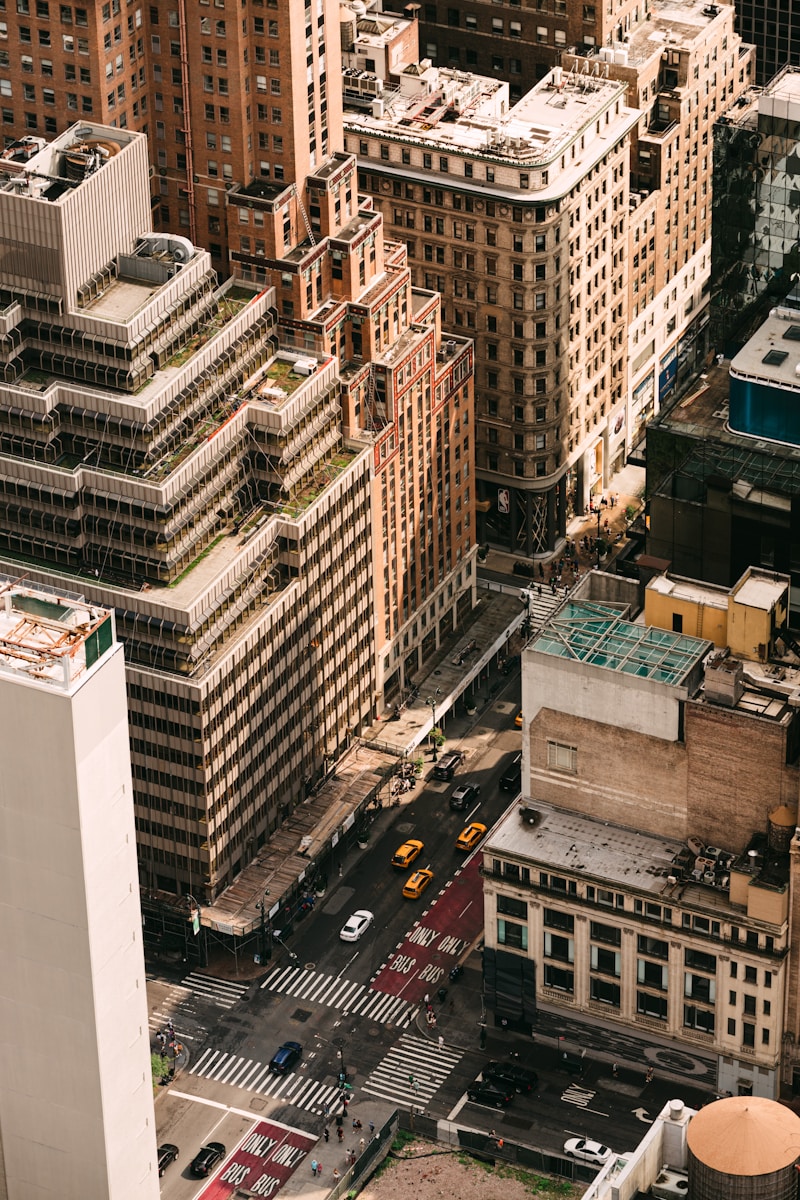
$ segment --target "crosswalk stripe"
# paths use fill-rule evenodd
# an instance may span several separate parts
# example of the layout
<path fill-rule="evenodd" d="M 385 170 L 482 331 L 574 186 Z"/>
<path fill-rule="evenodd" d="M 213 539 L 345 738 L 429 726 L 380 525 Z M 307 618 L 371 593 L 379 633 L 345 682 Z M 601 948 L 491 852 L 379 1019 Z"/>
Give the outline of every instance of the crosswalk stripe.
<path fill-rule="evenodd" d="M 310 1002 L 321 1004 L 340 1009 L 350 1015 L 368 1016 L 371 1020 L 395 1024 L 404 1029 L 412 1022 L 417 1010 L 409 1001 L 397 996 L 371 990 L 368 986 L 340 977 L 319 973 L 303 968 L 288 967 L 283 969 L 275 968 L 262 983 L 261 987 Z"/>
<path fill-rule="evenodd" d="M 341 1095 L 338 1086 L 297 1073 L 293 1073 L 283 1076 L 270 1072 L 268 1064 L 208 1048 L 190 1069 L 190 1074 L 194 1074 L 284 1102 L 314 1113 L 323 1113 L 326 1102 L 331 1107 Z"/>
<path fill-rule="evenodd" d="M 361 1092 L 398 1103 L 412 1104 L 429 1101 L 461 1059 L 463 1052 L 448 1049 L 444 1047 L 440 1050 L 432 1044 L 410 1035 L 404 1034 L 363 1083 Z"/>

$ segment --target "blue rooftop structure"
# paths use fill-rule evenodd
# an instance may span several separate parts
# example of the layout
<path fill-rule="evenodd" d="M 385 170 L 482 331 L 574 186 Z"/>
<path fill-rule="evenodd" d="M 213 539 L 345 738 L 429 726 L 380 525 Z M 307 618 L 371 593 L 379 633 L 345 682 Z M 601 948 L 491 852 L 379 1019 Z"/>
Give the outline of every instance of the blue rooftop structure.
<path fill-rule="evenodd" d="M 568 603 L 529 644 L 529 649 L 672 685 L 680 685 L 696 667 L 699 660 L 708 652 L 710 644 L 707 640 L 633 623 L 625 618 L 627 606 L 576 600 Z"/>

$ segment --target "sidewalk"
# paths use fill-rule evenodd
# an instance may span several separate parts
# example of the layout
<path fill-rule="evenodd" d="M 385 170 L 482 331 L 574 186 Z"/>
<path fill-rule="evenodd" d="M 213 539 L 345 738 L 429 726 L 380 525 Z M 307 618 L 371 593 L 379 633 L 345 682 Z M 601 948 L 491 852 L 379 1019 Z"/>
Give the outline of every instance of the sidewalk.
<path fill-rule="evenodd" d="M 360 1144 L 363 1138 L 365 1150 L 373 1138 L 368 1124 L 373 1121 L 376 1135 L 392 1116 L 395 1107 L 385 1102 L 354 1098 L 343 1111 L 341 1108 L 322 1121 L 318 1141 L 298 1168 L 281 1188 L 281 1196 L 301 1196 L 306 1200 L 325 1200 L 333 1187 L 347 1176 L 351 1165 L 348 1159 L 348 1151 L 353 1151 L 357 1165 L 362 1150 Z M 342 1119 L 343 1138 L 340 1143 L 337 1136 L 337 1115 Z M 316 1161 L 319 1169 L 317 1174 L 312 1174 L 312 1161 Z M 361 1121 L 362 1128 L 353 1130 L 353 1120 Z M 324 1128 L 328 1129 L 329 1139 L 327 1144 L 324 1137 Z"/>

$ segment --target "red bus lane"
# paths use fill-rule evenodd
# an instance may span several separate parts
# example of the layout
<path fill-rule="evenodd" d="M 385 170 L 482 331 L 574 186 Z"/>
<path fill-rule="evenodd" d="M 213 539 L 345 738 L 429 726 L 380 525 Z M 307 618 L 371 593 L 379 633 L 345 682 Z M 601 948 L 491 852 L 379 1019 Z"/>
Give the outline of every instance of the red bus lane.
<path fill-rule="evenodd" d="M 418 1002 L 441 986 L 447 986 L 449 971 L 479 935 L 483 927 L 483 907 L 482 884 L 479 868 L 482 861 L 482 853 L 474 854 L 415 925 L 376 976 L 371 985 L 374 990 L 402 997 L 411 1003 Z"/>
<path fill-rule="evenodd" d="M 214 1179 L 209 1182 L 200 1194 L 198 1200 L 229 1200 L 237 1188 L 244 1187 L 249 1195 L 261 1197 L 274 1197 L 289 1179 L 316 1143 L 317 1139 L 294 1129 L 268 1121 L 260 1121 L 246 1136 L 240 1146 L 227 1160 Z"/>

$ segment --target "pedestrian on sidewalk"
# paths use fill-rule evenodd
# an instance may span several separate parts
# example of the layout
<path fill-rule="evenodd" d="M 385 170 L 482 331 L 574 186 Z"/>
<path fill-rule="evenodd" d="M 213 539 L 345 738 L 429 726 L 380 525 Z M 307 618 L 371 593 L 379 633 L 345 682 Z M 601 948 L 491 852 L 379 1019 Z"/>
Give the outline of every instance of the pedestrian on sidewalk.
<path fill-rule="evenodd" d="M 333 1172 L 333 1176 L 334 1182 L 338 1181 L 340 1177 L 340 1173 L 338 1169 L 334 1168 Z"/>
<path fill-rule="evenodd" d="M 318 1164 L 317 1160 L 312 1158 L 311 1165 L 312 1175 L 316 1177 L 317 1172 Z"/>
<path fill-rule="evenodd" d="M 326 1145 L 329 1141 L 329 1130 L 327 1124 L 324 1128 L 324 1138 Z"/>
<path fill-rule="evenodd" d="M 365 1138 L 362 1136 L 359 1140 L 359 1153 L 363 1154 L 365 1147 Z"/>
<path fill-rule="evenodd" d="M 343 1141 L 343 1130 L 341 1126 L 337 1126 L 337 1136 L 340 1143 Z"/>
<path fill-rule="evenodd" d="M 441 1051 L 444 1047 L 444 1039 L 443 1035 L 440 1034 L 438 1038 L 438 1047 Z"/>
<path fill-rule="evenodd" d="M 373 1121 L 369 1121 L 369 1129 L 371 1136 L 374 1136 L 375 1129 L 375 1125 Z"/>

